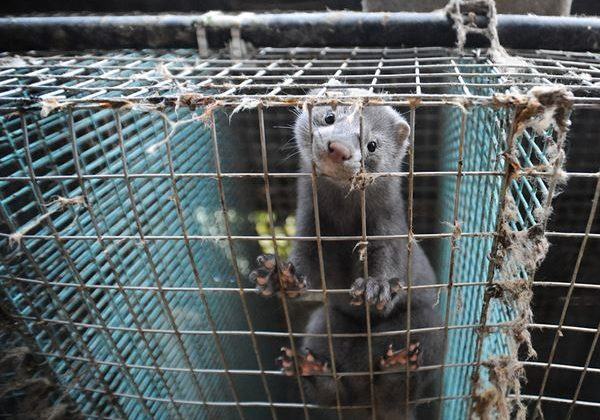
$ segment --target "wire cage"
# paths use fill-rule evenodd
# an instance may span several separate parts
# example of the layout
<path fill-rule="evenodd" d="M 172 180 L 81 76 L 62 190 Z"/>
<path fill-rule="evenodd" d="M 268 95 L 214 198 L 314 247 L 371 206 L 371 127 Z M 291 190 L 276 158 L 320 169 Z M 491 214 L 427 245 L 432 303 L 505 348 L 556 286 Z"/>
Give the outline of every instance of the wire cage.
<path fill-rule="evenodd" d="M 0 213 L 3 254 L 0 276 L 3 287 L 2 306 L 11 322 L 19 324 L 81 411 L 88 417 L 226 418 L 351 417 L 359 407 L 337 405 L 324 408 L 304 399 L 300 377 L 287 378 L 272 364 L 279 348 L 306 334 L 301 328 L 308 307 L 319 305 L 333 293 L 348 293 L 349 289 L 309 289 L 298 301 L 259 298 L 246 278 L 256 255 L 272 246 L 283 254 L 293 241 L 377 241 L 378 237 L 299 237 L 284 225 L 294 212 L 294 180 L 317 175 L 293 171 L 295 163 L 281 148 L 290 136 L 278 127 L 292 121 L 292 107 L 333 105 L 326 92 L 350 86 L 369 90 L 366 96 L 336 96 L 336 105 L 394 106 L 406 115 L 412 129 L 406 171 L 376 175 L 404 178 L 410 230 L 404 237 L 421 242 L 436 270 L 438 283 L 420 287 L 438 290 L 443 325 L 423 329 L 444 333 L 444 364 L 418 368 L 439 371 L 440 389 L 437 397 L 407 402 L 412 406 L 441 402 L 440 417 L 454 419 L 476 414 L 487 388 L 499 390 L 493 411 L 515 400 L 534 405 L 551 403 L 597 415 L 600 399 L 579 400 L 585 377 L 599 372 L 591 363 L 600 330 L 588 327 L 589 355 L 581 366 L 554 366 L 555 349 L 536 362 L 521 359 L 507 384 L 499 380 L 499 367 L 529 343 L 531 286 L 546 285 L 534 276 L 547 248 L 546 239 L 569 237 L 581 239 L 580 255 L 599 235 L 592 230 L 600 189 L 597 171 L 564 172 L 563 151 L 570 109 L 593 109 L 597 104 L 598 60 L 595 55 L 546 51 L 515 51 L 522 64 L 497 65 L 481 50 L 460 51 L 448 48 L 265 48 L 239 60 L 221 53 L 200 59 L 196 50 L 125 50 L 83 53 L 5 55 L 0 58 Z M 593 180 L 593 200 L 584 232 L 552 231 L 546 228 L 552 200 L 565 178 Z M 579 386 L 567 399 L 544 395 L 546 376 L 538 392 L 520 394 L 521 367 L 536 366 L 577 370 Z M 580 327 L 566 325 L 564 312 L 559 321 L 539 326 L 555 337 Z M 578 264 L 568 287 L 570 297 L 577 277 Z M 411 331 L 393 332 L 403 337 Z"/>

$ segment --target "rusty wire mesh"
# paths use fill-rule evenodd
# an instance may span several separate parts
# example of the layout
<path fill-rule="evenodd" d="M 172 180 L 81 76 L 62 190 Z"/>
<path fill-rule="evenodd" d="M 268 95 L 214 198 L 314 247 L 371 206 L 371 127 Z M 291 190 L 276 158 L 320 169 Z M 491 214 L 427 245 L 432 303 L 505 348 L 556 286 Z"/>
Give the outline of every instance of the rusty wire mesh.
<path fill-rule="evenodd" d="M 379 175 L 405 178 L 412 229 L 404 237 L 420 241 L 437 267 L 439 283 L 421 287 L 454 292 L 475 318 L 466 323 L 447 316 L 443 326 L 428 329 L 451 332 L 445 364 L 419 368 L 440 371 L 446 383 L 439 397 L 410 401 L 412 405 L 444 400 L 445 416 L 465 415 L 471 405 L 473 372 L 489 354 L 501 354 L 507 345 L 501 341 L 512 315 L 481 317 L 486 285 L 496 279 L 487 275 L 489 247 L 500 232 L 496 220 L 506 164 L 504 135 L 510 131 L 515 102 L 501 102 L 496 95 L 514 88 L 524 93 L 534 86 L 564 84 L 573 92 L 574 124 L 579 112 L 593 114 L 599 102 L 600 59 L 594 54 L 522 50 L 523 68 L 495 65 L 479 50 L 464 52 L 439 48 L 358 48 L 263 48 L 247 59 L 233 60 L 218 54 L 202 60 L 191 50 L 155 51 L 119 51 L 110 53 L 5 55 L 0 58 L 0 110 L 1 114 L 0 213 L 3 254 L 1 277 L 12 319 L 24 323 L 64 386 L 87 415 L 103 417 L 140 416 L 273 418 L 299 415 L 308 418 L 329 414 L 347 415 L 361 406 L 320 407 L 305 400 L 300 377 L 284 378 L 271 362 L 279 347 L 303 336 L 300 308 L 321 304 L 331 294 L 350 290 L 310 289 L 299 303 L 284 298 L 281 305 L 259 300 L 246 278 L 254 256 L 269 243 L 282 253 L 292 241 L 376 241 L 388 238 L 363 235 L 343 237 L 300 237 L 281 229 L 282 222 L 294 214 L 293 183 L 299 177 L 315 177 L 313 173 L 298 173 L 279 147 L 290 137 L 272 126 L 290 124 L 293 107 L 332 105 L 325 92 L 349 86 L 370 89 L 368 97 L 334 97 L 337 104 L 392 105 L 406 113 L 414 133 L 407 171 Z M 535 290 L 555 288 L 567 293 L 558 320 L 528 325 L 551 335 L 549 351 L 522 363 L 530 371 L 543 371 L 538 387 L 523 394 L 524 402 L 552 404 L 598 414 L 598 398 L 580 399 L 586 380 L 600 372 L 593 359 L 600 330 L 593 322 L 584 326 L 565 322 L 571 299 L 579 289 L 598 291 L 598 284 L 577 282 L 586 248 L 600 238 L 595 224 L 600 182 L 597 159 L 590 167 L 566 172 L 570 183 L 582 182 L 588 206 L 581 216 L 588 223 L 564 230 L 557 222 L 543 233 L 550 241 L 577 240 L 578 255 L 565 278 L 542 279 L 531 277 Z M 524 217 L 516 231 L 530 227 L 537 190 L 550 186 L 552 174 L 536 165 L 545 155 L 536 136 L 519 145 L 525 158 L 514 191 Z M 570 363 L 555 363 L 562 334 L 583 334 L 590 339 L 585 356 Z M 545 389 L 553 371 L 577 372 L 576 387 L 569 395 L 548 395 Z M 477 343 L 478 354 L 452 359 L 462 342 L 475 344 L 485 334 L 500 341 L 483 351 L 484 343 Z M 460 231 L 446 227 L 476 217 L 471 208 L 485 205 L 490 214 Z M 476 143 L 488 138 L 497 142 L 471 166 L 468 157 L 482 150 Z M 468 205 L 462 200 L 465 189 L 488 183 Z M 449 277 L 450 259 L 460 258 L 461 273 Z M 336 375 L 379 375 L 372 368 L 367 372 L 332 372 Z M 376 334 L 409 336 L 411 330 Z M 454 313 L 452 297 L 441 305 Z M 465 167 L 458 150 L 465 146 Z M 329 84 L 331 78 L 342 82 L 338 87 Z M 440 121 L 449 127 L 443 136 Z"/>

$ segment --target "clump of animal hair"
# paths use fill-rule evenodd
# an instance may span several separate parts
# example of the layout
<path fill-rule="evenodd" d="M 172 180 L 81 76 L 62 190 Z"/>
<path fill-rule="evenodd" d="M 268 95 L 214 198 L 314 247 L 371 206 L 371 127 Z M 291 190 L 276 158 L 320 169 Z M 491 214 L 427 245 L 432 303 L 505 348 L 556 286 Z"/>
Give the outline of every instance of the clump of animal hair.
<path fill-rule="evenodd" d="M 498 403 L 498 391 L 494 388 L 487 388 L 473 397 L 473 413 L 475 417 L 481 420 L 491 420 L 495 419 L 494 412 L 494 408 Z"/>
<path fill-rule="evenodd" d="M 550 245 L 544 232 L 547 221 L 552 211 L 550 200 L 560 192 L 560 187 L 567 181 L 563 168 L 565 155 L 563 144 L 570 122 L 568 117 L 572 103 L 572 94 L 562 86 L 533 87 L 527 94 L 508 94 L 495 97 L 499 104 L 515 106 L 515 115 L 508 149 L 503 154 L 506 161 L 508 179 L 510 183 L 521 176 L 529 176 L 534 171 L 549 172 L 541 177 L 551 185 L 540 200 L 543 204 L 532 211 L 536 224 L 519 231 L 520 210 L 515 201 L 512 188 L 507 188 L 502 204 L 498 229 L 497 246 L 492 256 L 495 267 L 495 285 L 501 291 L 492 297 L 500 299 L 513 315 L 513 319 L 506 330 L 510 354 L 485 360 L 482 365 L 488 368 L 490 381 L 492 387 L 476 393 L 473 399 L 474 414 L 483 420 L 491 418 L 525 420 L 526 410 L 521 400 L 520 389 L 524 374 L 523 364 L 518 360 L 519 348 L 526 347 L 528 357 L 537 357 L 531 342 L 529 326 L 533 320 L 531 301 L 533 295 L 531 278 L 547 254 Z M 544 136 L 546 161 L 534 167 L 523 168 L 516 146 L 526 129 L 533 135 Z M 479 382 L 474 380 L 473 386 L 479 389 Z M 547 133 L 550 128 L 554 129 L 554 136 Z M 509 400 L 509 393 L 515 398 Z"/>
<path fill-rule="evenodd" d="M 489 380 L 493 388 L 488 392 L 495 393 L 494 397 L 487 396 L 487 400 L 491 402 L 497 418 L 503 420 L 507 420 L 511 419 L 512 405 L 508 402 L 509 394 L 514 393 L 516 410 L 515 417 L 518 420 L 525 420 L 526 416 L 526 408 L 520 400 L 520 394 L 521 382 L 524 378 L 524 369 L 522 364 L 512 356 L 501 356 L 481 362 L 488 370 L 489 376 Z"/>
<path fill-rule="evenodd" d="M 349 192 L 357 190 L 359 191 L 364 190 L 370 185 L 374 183 L 377 177 L 375 174 L 370 173 L 363 171 L 361 171 L 351 178 Z"/>
<path fill-rule="evenodd" d="M 533 312 L 531 308 L 531 301 L 533 294 L 530 280 L 518 278 L 515 279 L 500 281 L 496 284 L 502 289 L 502 299 L 506 305 L 513 308 L 516 313 L 515 317 L 511 322 L 508 328 L 508 333 L 512 336 L 515 341 L 516 345 L 514 352 L 518 351 L 518 347 L 525 346 L 527 350 L 527 357 L 532 358 L 537 357 L 537 353 L 532 346 L 531 337 L 528 326 L 533 320 Z"/>

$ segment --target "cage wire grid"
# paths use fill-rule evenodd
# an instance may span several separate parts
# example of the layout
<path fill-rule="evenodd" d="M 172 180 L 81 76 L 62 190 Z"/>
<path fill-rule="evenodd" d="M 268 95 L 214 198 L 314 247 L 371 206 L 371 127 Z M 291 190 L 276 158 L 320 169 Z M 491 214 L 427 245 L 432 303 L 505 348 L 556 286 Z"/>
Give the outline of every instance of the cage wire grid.
<path fill-rule="evenodd" d="M 271 242 L 276 253 L 285 241 L 316 241 L 323 289 L 307 289 L 305 296 L 327 304 L 327 295 L 350 289 L 327 289 L 321 245 L 326 241 L 352 241 L 360 243 L 398 238 L 439 243 L 438 284 L 405 287 L 409 297 L 417 288 L 439 290 L 444 325 L 401 331 L 313 334 L 331 340 L 340 337 L 389 337 L 443 331 L 446 359 L 442 365 L 418 367 L 440 372 L 440 395 L 411 401 L 405 394 L 407 406 L 442 401 L 441 418 L 461 418 L 471 414 L 476 388 L 473 373 L 480 372 L 489 381 L 482 362 L 509 352 L 508 332 L 513 326 L 514 310 L 491 296 L 489 285 L 501 280 L 488 258 L 500 233 L 498 219 L 507 194 L 513 198 L 517 217 L 509 223 L 512 231 L 525 231 L 539 223 L 535 210 L 549 207 L 558 172 L 549 167 L 547 139 L 558 135 L 549 129 L 542 136 L 528 128 L 513 139 L 515 102 L 500 103 L 498 94 L 564 84 L 573 93 L 572 108 L 596 108 L 599 104 L 600 58 L 597 54 L 553 51 L 514 51 L 524 62 L 506 67 L 492 63 L 484 50 L 460 51 L 442 48 L 353 48 L 262 48 L 250 57 L 234 61 L 221 53 L 200 60 L 194 50 L 152 50 L 53 55 L 41 53 L 0 56 L 1 161 L 0 194 L 4 255 L 0 276 L 6 296 L 3 301 L 15 322 L 23 322 L 61 381 L 87 417 L 284 417 L 292 413 L 308 419 L 324 411 L 342 417 L 371 406 L 346 405 L 318 406 L 306 401 L 299 375 L 287 382 L 268 358 L 278 342 L 295 347 L 294 339 L 307 336 L 294 322 L 293 302 L 282 294 L 283 317 L 275 323 L 264 312 L 277 310 L 276 303 L 259 301 L 246 279 L 261 241 Z M 390 105 L 404 109 L 412 129 L 406 172 L 376 173 L 378 177 L 405 177 L 410 230 L 406 235 L 366 235 L 365 193 L 362 189 L 362 235 L 339 237 L 321 235 L 317 213 L 314 238 L 279 232 L 272 187 L 277 181 L 309 177 L 313 186 L 313 203 L 318 207 L 317 174 L 274 170 L 264 116 L 278 108 L 356 105 L 360 107 Z M 577 283 L 579 267 L 589 241 L 600 238 L 592 229 L 599 199 L 600 172 L 568 172 L 568 179 L 589 178 L 597 181 L 585 231 L 544 231 L 545 238 L 581 238 L 579 256 L 568 283 L 535 281 L 534 273 L 519 267 L 519 275 L 536 287 L 566 287 L 567 293 L 559 323 L 527 325 L 555 332 L 549 360 L 521 360 L 522 365 L 545 371 L 540 395 L 520 395 L 534 405 L 549 401 L 579 407 L 600 408 L 600 401 L 580 400 L 579 392 L 586 375 L 600 373 L 591 363 L 600 331 L 564 323 L 574 289 L 600 286 Z M 443 124 L 442 163 L 438 170 L 418 170 L 419 156 L 413 152 L 420 133 L 415 128 L 420 110 L 439 109 Z M 440 218 L 449 224 L 420 233 L 413 230 L 415 182 L 431 178 L 440 182 Z M 553 364 L 558 339 L 564 331 L 580 331 L 594 337 L 584 366 Z M 580 374 L 572 400 L 543 395 L 550 369 L 577 370 Z M 245 186 L 257 186 L 263 196 L 269 234 L 258 234 L 244 216 L 256 207 Z M 238 140 L 240 129 L 228 121 L 252 112 L 259 138 Z M 244 142 L 257 144 L 259 164 L 251 170 L 239 162 Z M 327 95 L 343 87 L 367 88 L 369 95 L 362 97 Z M 373 379 L 382 373 L 372 368 L 376 350 L 370 349 L 370 369 L 366 372 L 333 372 L 334 376 L 365 375 Z M 519 164 L 516 176 L 503 182 L 511 163 L 505 152 L 514 152 Z M 283 387 L 298 391 L 294 398 L 280 394 Z"/>

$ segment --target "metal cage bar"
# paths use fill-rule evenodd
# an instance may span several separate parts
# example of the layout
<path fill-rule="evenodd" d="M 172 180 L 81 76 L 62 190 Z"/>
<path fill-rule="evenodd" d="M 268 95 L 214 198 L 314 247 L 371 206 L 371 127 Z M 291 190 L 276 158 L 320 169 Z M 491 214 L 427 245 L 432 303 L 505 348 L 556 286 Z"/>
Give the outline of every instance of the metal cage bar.
<path fill-rule="evenodd" d="M 589 238 L 589 234 L 592 228 L 597 209 L 600 196 L 600 182 L 597 182 L 592 203 L 587 222 L 584 236 L 581 243 L 571 278 L 555 335 L 552 344 L 541 385 L 539 394 L 534 411 L 534 417 L 537 417 L 541 411 L 541 403 L 549 375 L 549 371 L 554 359 L 558 342 L 561 336 L 561 331 L 563 328 L 569 306 L 573 293 L 583 258 Z M 593 353 L 598 334 L 594 335 L 593 345 L 591 346 L 589 355 L 586 359 L 584 370 L 581 375 L 576 388 L 573 399 L 573 403 L 576 402 L 586 371 Z M 572 416 L 572 408 L 569 408 L 568 417 Z"/>
<path fill-rule="evenodd" d="M 238 30 L 241 38 L 255 45 L 290 48 L 298 46 L 329 47 L 345 47 L 349 45 L 363 45 L 386 46 L 391 43 L 417 47 L 436 45 L 451 47 L 455 45 L 457 35 L 445 13 L 373 13 L 338 11 L 333 16 L 329 13 L 271 13 L 231 15 L 212 12 L 199 15 L 187 15 L 85 16 L 10 17 L 0 19 L 0 39 L 12 41 L 1 45 L 5 49 L 21 50 L 40 49 L 68 49 L 75 50 L 84 48 L 142 48 L 181 47 L 196 48 L 198 44 L 197 28 L 202 28 L 205 35 L 203 44 L 210 48 L 223 48 L 232 37 L 232 29 Z M 501 44 L 513 48 L 533 48 L 566 49 L 577 51 L 597 51 L 599 22 L 596 18 L 505 15 L 497 15 L 497 28 Z M 476 47 L 485 45 L 482 35 L 470 40 L 470 45 Z M 479 23 L 486 19 L 477 15 Z M 303 34 L 300 38 L 288 34 Z"/>
<path fill-rule="evenodd" d="M 295 375 L 300 397 L 303 405 L 303 413 L 306 420 L 310 418 L 308 410 L 303 385 L 302 387 L 298 358 L 297 347 L 295 343 L 285 287 L 282 279 L 281 282 L 282 293 L 280 294 L 291 349 L 293 353 L 293 357 L 296 374 Z M 276 268 L 280 272 L 280 259 L 277 242 L 275 236 L 273 213 L 268 177 L 265 174 L 264 181 L 270 232 L 275 254 Z M 259 111 L 260 138 L 261 146 L 261 157 L 263 172 L 268 174 L 268 164 L 266 150 L 266 141 L 264 127 L 264 118 L 262 112 Z M 279 279 L 283 276 L 279 273 Z"/>
<path fill-rule="evenodd" d="M 321 231 L 318 200 L 317 175 L 316 165 L 313 161 L 312 168 L 311 185 L 312 201 L 314 212 L 315 230 L 317 238 L 317 247 L 319 267 L 319 274 L 322 287 L 322 291 L 326 321 L 327 337 L 328 340 L 329 354 L 331 361 L 332 376 L 335 382 L 335 393 L 338 418 L 341 420 L 343 417 L 341 408 L 339 384 L 339 377 L 337 373 L 335 354 L 333 349 L 332 334 L 330 315 L 330 308 L 328 298 L 329 291 L 327 285 L 324 266 L 324 260 L 321 237 Z M 308 118 L 310 122 L 309 127 L 309 135 L 311 147 L 313 143 L 313 120 L 312 113 L 313 107 L 309 104 L 307 108 Z"/>

